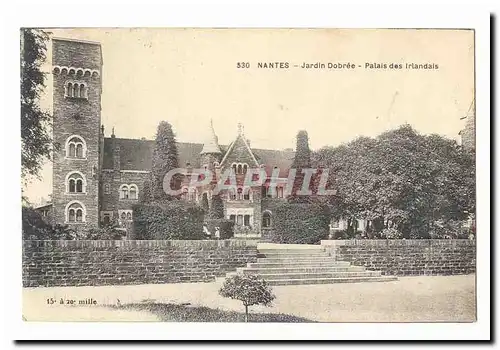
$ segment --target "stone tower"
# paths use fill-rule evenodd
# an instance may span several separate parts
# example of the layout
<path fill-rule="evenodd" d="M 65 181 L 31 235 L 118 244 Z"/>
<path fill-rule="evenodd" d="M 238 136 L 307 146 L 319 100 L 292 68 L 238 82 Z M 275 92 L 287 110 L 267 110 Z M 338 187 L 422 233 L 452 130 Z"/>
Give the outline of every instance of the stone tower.
<path fill-rule="evenodd" d="M 203 186 L 201 190 L 201 198 L 206 197 L 206 198 L 210 206 L 212 191 L 212 189 L 218 178 L 220 169 L 221 151 L 218 143 L 218 139 L 213 128 L 213 123 L 211 119 L 206 133 L 202 151 L 200 153 L 201 158 L 200 161 L 200 168 L 204 168 L 210 170 L 214 174 L 212 179 L 211 184 Z"/>
<path fill-rule="evenodd" d="M 101 47 L 99 43 L 78 40 L 53 38 L 52 43 L 53 89 L 53 136 L 55 147 L 53 165 L 53 214 L 56 223 L 65 224 L 76 230 L 99 227 L 99 186 L 101 163 L 101 92 L 102 58 Z"/>
<path fill-rule="evenodd" d="M 206 165 L 209 170 L 213 171 L 220 166 L 219 165 L 221 155 L 221 151 L 218 143 L 218 139 L 213 128 L 213 123 L 210 119 L 210 123 L 204 139 L 203 148 L 200 154 L 201 156 L 201 160 L 200 165 L 203 169 Z"/>

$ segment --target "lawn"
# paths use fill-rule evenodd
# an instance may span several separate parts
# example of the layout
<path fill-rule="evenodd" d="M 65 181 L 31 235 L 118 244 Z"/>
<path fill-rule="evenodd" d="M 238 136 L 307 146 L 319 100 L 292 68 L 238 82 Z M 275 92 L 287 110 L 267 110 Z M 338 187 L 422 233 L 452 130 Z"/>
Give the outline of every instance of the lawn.
<path fill-rule="evenodd" d="M 113 306 L 113 308 L 135 311 L 148 312 L 154 314 L 160 321 L 177 322 L 244 322 L 245 312 L 229 311 L 205 307 L 177 304 L 146 302 L 148 303 L 142 303 L 128 304 L 120 306 Z M 279 313 L 249 313 L 249 322 L 291 322 L 295 323 L 302 322 L 313 322 L 313 321 L 300 317 Z"/>
<path fill-rule="evenodd" d="M 345 283 L 317 285 L 280 286 L 272 287 L 276 298 L 271 307 L 259 305 L 250 307 L 250 322 L 412 322 L 472 322 L 476 320 L 475 275 L 458 275 L 456 276 L 427 276 L 401 277 L 398 281 L 370 283 Z M 23 314 L 28 321 L 179 321 L 231 322 L 244 320 L 244 307 L 240 301 L 221 297 L 218 292 L 222 283 L 181 283 L 175 284 L 103 286 L 97 287 L 71 287 L 23 288 Z M 72 307 L 57 304 L 47 306 L 47 298 L 59 299 L 67 297 L 78 299 L 92 298 L 98 302 L 96 306 L 82 306 Z"/>

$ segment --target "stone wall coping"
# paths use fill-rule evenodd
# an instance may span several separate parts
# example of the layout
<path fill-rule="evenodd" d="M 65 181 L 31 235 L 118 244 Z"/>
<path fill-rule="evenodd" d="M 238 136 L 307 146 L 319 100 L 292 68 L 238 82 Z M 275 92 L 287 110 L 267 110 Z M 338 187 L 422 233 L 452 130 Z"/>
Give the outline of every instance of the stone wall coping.
<path fill-rule="evenodd" d="M 475 240 L 461 239 L 408 239 L 410 240 L 402 239 L 386 239 L 370 240 L 366 239 L 358 240 L 353 239 L 353 240 L 321 240 L 321 246 L 444 246 L 475 246 Z"/>
<path fill-rule="evenodd" d="M 230 239 L 228 240 L 27 240 L 23 241 L 23 245 L 25 248 L 34 247 L 54 247 L 77 248 L 107 248 L 116 247 L 131 248 L 136 247 L 138 248 L 145 247 L 200 248 L 208 248 L 215 249 L 219 248 L 246 247 L 257 247 L 257 240 Z"/>

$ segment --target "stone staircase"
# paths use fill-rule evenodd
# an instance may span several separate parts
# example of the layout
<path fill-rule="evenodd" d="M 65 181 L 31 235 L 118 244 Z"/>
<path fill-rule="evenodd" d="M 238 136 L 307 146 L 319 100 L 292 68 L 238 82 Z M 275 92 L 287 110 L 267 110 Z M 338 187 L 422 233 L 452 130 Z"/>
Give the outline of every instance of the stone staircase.
<path fill-rule="evenodd" d="M 397 280 L 397 277 L 382 275 L 380 271 L 367 271 L 365 267 L 352 265 L 348 262 L 340 261 L 336 261 L 320 246 L 314 245 L 259 244 L 257 262 L 253 263 L 248 263 L 247 267 L 237 269 L 236 273 L 243 274 L 254 274 L 266 280 L 272 286 L 285 285 L 318 284 L 344 283 L 355 282 L 384 282 Z"/>

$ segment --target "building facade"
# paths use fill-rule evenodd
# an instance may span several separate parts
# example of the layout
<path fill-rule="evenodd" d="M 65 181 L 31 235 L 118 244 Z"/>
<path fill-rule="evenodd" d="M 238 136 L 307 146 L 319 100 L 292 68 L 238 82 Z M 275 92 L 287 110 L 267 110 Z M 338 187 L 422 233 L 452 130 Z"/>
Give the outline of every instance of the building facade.
<path fill-rule="evenodd" d="M 115 137 L 114 129 L 109 137 L 105 137 L 105 129 L 101 122 L 102 52 L 100 43 L 66 39 L 53 39 L 53 133 L 55 145 L 53 172 L 52 217 L 55 223 L 65 224 L 77 230 L 98 227 L 112 221 L 116 221 L 125 228 L 133 221 L 133 205 L 137 203 L 145 181 L 150 178 L 154 141 L 143 139 L 127 139 Z M 212 123 L 207 121 L 208 126 L 204 140 L 199 143 L 178 143 L 179 166 L 187 170 L 183 177 L 181 199 L 199 203 L 206 198 L 210 206 L 215 183 L 220 176 L 229 170 L 234 174 L 237 185 L 222 192 L 225 216 L 235 222 L 235 232 L 237 236 L 260 236 L 262 229 L 272 225 L 272 213 L 262 204 L 265 198 L 285 198 L 285 186 L 294 155 L 293 150 L 273 150 L 252 148 L 244 132 L 243 126 L 239 125 L 234 141 L 228 146 L 220 145 Z M 267 181 L 259 186 L 245 187 L 244 179 L 248 170 L 257 168 L 266 172 Z M 191 176 L 201 176 L 193 169 L 209 169 L 216 175 L 214 181 L 204 186 L 190 187 Z"/>

